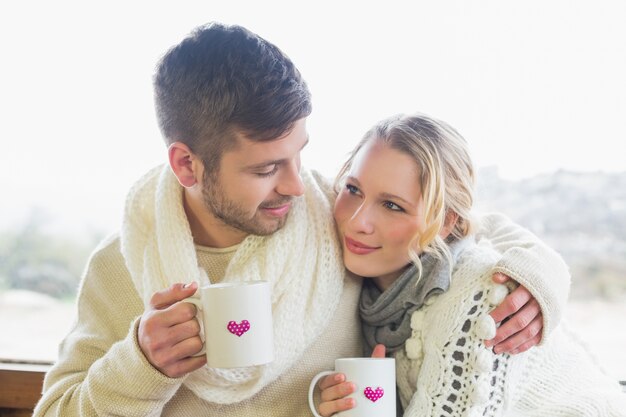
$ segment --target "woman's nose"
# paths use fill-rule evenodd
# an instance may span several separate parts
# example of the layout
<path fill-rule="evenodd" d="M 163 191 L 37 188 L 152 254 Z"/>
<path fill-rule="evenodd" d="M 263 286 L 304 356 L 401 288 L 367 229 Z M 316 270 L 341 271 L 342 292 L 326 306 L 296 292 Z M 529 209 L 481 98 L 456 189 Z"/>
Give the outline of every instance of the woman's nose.
<path fill-rule="evenodd" d="M 371 212 L 370 208 L 364 203 L 359 206 L 350 219 L 349 223 L 354 232 L 360 233 L 371 234 L 374 230 L 374 223 Z"/>

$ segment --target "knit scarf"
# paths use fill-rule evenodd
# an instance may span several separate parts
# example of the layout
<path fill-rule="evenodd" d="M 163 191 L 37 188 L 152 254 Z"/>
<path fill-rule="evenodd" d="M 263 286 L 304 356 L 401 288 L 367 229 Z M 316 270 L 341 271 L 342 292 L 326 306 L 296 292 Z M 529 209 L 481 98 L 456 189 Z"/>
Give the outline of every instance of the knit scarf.
<path fill-rule="evenodd" d="M 337 308 L 343 287 L 344 269 L 331 213 L 331 192 L 321 177 L 303 169 L 301 174 L 305 187 L 305 196 L 295 199 L 287 221 L 283 228 L 269 236 L 250 235 L 240 244 L 227 269 L 223 282 L 235 282 L 267 280 L 271 285 L 275 360 L 270 364 L 246 368 L 218 369 L 205 366 L 187 375 L 183 383 L 198 396 L 209 402 L 228 404 L 239 402 L 251 397 L 292 367 L 329 324 Z M 199 281 L 200 286 L 209 284 L 207 277 L 199 274 L 196 253 L 190 227 L 183 208 L 183 190 L 167 164 L 151 170 L 132 187 L 127 198 L 121 237 L 121 250 L 137 291 L 147 307 L 153 293 L 179 282 Z"/>
<path fill-rule="evenodd" d="M 421 307 L 429 297 L 445 292 L 449 288 L 451 280 L 452 266 L 462 249 L 472 242 L 473 238 L 465 238 L 449 245 L 452 265 L 448 259 L 444 257 L 440 259 L 428 253 L 421 256 L 420 260 L 422 264 L 422 277 L 418 280 L 417 267 L 412 264 L 383 292 L 377 287 L 371 279 L 364 280 L 359 307 L 364 339 L 366 343 L 364 355 L 369 356 L 377 343 L 384 344 L 388 352 L 393 352 L 402 347 L 411 334 L 410 322 L 412 313 Z"/>

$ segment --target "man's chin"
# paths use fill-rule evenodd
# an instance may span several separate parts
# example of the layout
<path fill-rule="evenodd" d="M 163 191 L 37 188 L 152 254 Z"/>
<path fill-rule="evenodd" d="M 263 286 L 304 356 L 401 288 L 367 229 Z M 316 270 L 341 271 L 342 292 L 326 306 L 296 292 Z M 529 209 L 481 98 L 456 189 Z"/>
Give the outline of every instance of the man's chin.
<path fill-rule="evenodd" d="M 288 216 L 288 214 L 280 218 L 274 218 L 276 217 L 269 218 L 265 218 L 262 225 L 259 225 L 258 229 L 256 234 L 262 236 L 267 236 L 272 234 L 283 228 L 286 223 Z"/>

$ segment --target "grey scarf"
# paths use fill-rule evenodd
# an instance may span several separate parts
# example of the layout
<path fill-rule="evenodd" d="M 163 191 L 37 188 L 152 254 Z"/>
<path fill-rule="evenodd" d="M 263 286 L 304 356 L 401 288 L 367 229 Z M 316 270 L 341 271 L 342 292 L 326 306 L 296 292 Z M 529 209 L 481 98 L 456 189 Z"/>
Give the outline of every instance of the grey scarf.
<path fill-rule="evenodd" d="M 392 285 L 383 292 L 377 287 L 371 279 L 365 279 L 362 289 L 359 308 L 365 342 L 365 356 L 370 356 L 375 345 L 379 343 L 385 345 L 388 352 L 393 352 L 402 347 L 411 334 L 410 322 L 412 313 L 421 307 L 429 297 L 447 291 L 450 285 L 452 268 L 458 256 L 466 246 L 475 239 L 468 237 L 450 244 L 451 261 L 445 258 L 438 259 L 431 255 L 425 254 L 421 257 L 422 267 L 422 278 L 418 280 L 417 267 L 412 264 L 396 280 Z"/>

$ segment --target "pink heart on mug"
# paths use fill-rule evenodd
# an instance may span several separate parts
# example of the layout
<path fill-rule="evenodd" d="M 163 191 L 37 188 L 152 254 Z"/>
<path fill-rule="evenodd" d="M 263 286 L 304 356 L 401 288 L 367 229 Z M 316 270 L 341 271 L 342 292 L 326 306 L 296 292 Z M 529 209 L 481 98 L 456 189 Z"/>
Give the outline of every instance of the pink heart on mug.
<path fill-rule="evenodd" d="M 245 333 L 250 329 L 250 324 L 248 320 L 242 320 L 240 324 L 235 321 L 229 321 L 227 328 L 230 333 L 234 334 L 239 337 Z"/>
<path fill-rule="evenodd" d="M 379 387 L 378 387 L 374 390 L 370 387 L 366 387 L 364 391 L 364 393 L 365 397 L 369 399 L 370 401 L 375 402 L 384 396 L 384 392 L 383 388 Z"/>

